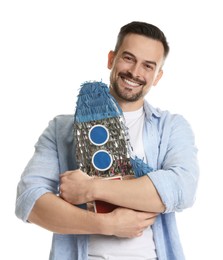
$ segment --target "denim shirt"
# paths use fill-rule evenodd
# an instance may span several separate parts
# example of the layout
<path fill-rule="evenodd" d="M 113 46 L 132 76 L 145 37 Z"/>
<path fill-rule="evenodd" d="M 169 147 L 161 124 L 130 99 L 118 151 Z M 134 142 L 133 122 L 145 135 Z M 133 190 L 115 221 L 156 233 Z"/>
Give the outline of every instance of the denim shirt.
<path fill-rule="evenodd" d="M 167 111 L 163 111 L 154 108 L 145 101 L 144 108 L 146 115 L 143 137 L 147 160 L 154 171 L 149 173 L 148 176 L 152 181 L 158 192 L 165 206 L 165 212 L 159 215 L 152 227 L 153 231 L 157 254 L 159 260 L 185 260 L 183 251 L 179 237 L 175 217 L 175 212 L 179 212 L 193 205 L 195 198 L 199 172 L 197 161 L 197 150 L 195 143 L 193 132 L 189 124 L 181 115 L 171 114 Z M 26 222 L 31 211 L 37 199 L 42 195 L 48 192 L 58 193 L 59 179 L 59 174 L 69 170 L 76 169 L 75 154 L 73 134 L 73 115 L 61 115 L 54 118 L 43 132 L 35 146 L 35 151 L 33 156 L 24 170 L 17 188 L 16 213 L 17 217 Z M 88 256 L 88 235 L 72 235 L 53 234 L 51 251 L 49 260 L 87 260 Z"/>

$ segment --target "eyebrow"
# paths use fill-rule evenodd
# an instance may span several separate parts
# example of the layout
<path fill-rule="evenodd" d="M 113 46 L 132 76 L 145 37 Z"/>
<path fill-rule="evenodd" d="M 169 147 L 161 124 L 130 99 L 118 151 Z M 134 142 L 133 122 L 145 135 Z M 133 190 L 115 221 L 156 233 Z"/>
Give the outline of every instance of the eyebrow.
<path fill-rule="evenodd" d="M 122 53 L 122 55 L 125 54 L 129 55 L 135 58 L 136 60 L 135 54 L 134 56 L 131 52 L 125 51 Z M 151 64 L 155 66 L 157 66 L 157 63 L 155 61 L 151 61 L 145 60 L 146 63 Z"/>

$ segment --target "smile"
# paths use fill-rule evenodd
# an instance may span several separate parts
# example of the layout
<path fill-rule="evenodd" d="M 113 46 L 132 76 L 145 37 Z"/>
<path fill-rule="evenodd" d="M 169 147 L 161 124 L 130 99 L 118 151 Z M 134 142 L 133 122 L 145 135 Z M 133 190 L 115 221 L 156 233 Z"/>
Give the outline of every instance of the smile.
<path fill-rule="evenodd" d="M 122 78 L 125 83 L 126 83 L 131 87 L 137 87 L 141 86 L 141 84 L 136 82 L 133 82 L 124 78 Z"/>

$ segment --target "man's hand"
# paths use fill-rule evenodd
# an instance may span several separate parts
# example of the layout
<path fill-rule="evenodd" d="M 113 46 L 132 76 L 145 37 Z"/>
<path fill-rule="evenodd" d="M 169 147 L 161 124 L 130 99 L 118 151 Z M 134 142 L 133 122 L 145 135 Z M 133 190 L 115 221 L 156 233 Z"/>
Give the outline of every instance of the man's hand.
<path fill-rule="evenodd" d="M 92 185 L 93 177 L 88 176 L 87 174 L 82 171 L 78 169 L 79 170 L 68 171 L 60 175 L 60 197 L 72 204 L 76 204 L 76 205 L 84 203 L 91 201 L 90 190 Z"/>
<path fill-rule="evenodd" d="M 120 237 L 125 237 L 129 238 L 138 237 L 142 235 L 144 230 L 153 224 L 158 214 L 154 213 L 142 212 L 124 208 L 118 208 L 107 214 L 112 216 L 112 221 L 110 221 L 113 230 L 111 234 Z"/>

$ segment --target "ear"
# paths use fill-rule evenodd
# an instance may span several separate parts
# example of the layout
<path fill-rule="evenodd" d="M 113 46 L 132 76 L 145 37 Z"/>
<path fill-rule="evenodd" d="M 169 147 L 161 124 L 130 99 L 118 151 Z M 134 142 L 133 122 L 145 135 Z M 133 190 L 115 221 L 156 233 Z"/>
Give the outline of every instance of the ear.
<path fill-rule="evenodd" d="M 163 74 L 163 70 L 161 69 L 158 73 L 154 81 L 153 86 L 156 86 L 161 78 Z"/>
<path fill-rule="evenodd" d="M 108 54 L 108 58 L 107 67 L 109 69 L 113 68 L 112 67 L 115 55 L 114 51 L 110 51 Z"/>

